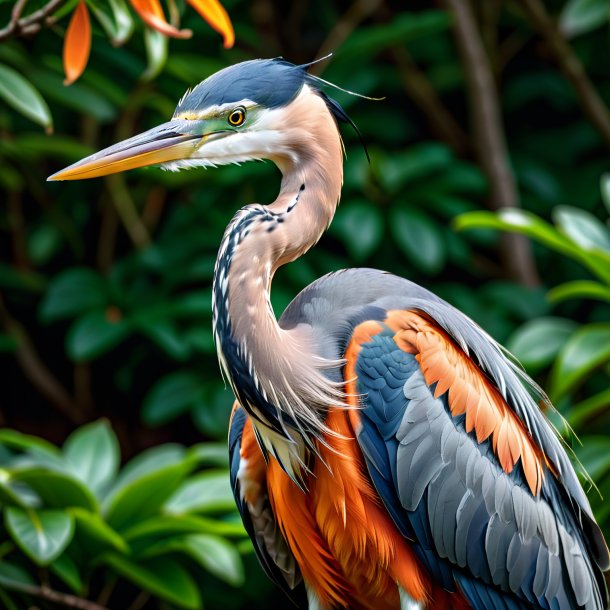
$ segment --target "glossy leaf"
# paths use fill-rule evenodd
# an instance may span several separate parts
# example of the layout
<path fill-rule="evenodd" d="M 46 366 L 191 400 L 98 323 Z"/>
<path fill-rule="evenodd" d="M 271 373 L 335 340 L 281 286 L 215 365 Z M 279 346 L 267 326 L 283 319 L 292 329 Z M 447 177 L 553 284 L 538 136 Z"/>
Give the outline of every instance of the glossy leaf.
<path fill-rule="evenodd" d="M 213 519 L 189 514 L 177 515 L 171 514 L 167 515 L 155 516 L 135 524 L 123 532 L 126 541 L 133 541 L 145 538 L 156 540 L 161 536 L 173 536 L 186 533 L 213 534 L 222 536 L 239 537 L 245 536 L 246 532 L 241 522 Z"/>
<path fill-rule="evenodd" d="M 110 426 L 106 420 L 100 420 L 77 429 L 64 443 L 64 455 L 76 477 L 85 483 L 100 498 L 116 476 L 120 459 L 120 451 L 117 439 Z"/>
<path fill-rule="evenodd" d="M 103 311 L 94 311 L 78 319 L 71 328 L 66 338 L 66 347 L 68 354 L 74 361 L 81 362 L 96 358 L 106 353 L 131 334 L 131 324 L 119 314 L 115 314 L 113 307 Z"/>
<path fill-rule="evenodd" d="M 6 65 L 0 64 L 0 99 L 31 120 L 50 130 L 53 124 L 51 115 L 47 104 L 35 87 L 19 73 Z"/>
<path fill-rule="evenodd" d="M 134 28 L 134 21 L 130 12 L 124 0 L 109 0 L 109 5 L 113 16 L 106 15 L 103 4 L 90 3 L 90 6 L 95 16 L 114 46 L 120 46 L 126 42 L 130 37 Z"/>
<path fill-rule="evenodd" d="M 577 280 L 568 282 L 555 287 L 548 292 L 548 297 L 551 302 L 557 303 L 569 299 L 580 299 L 584 298 L 591 299 L 595 299 L 610 302 L 610 288 L 598 282 L 583 280 Z"/>
<path fill-rule="evenodd" d="M 523 325 L 513 334 L 508 342 L 507 347 L 530 373 L 538 370 L 550 364 L 570 337 L 577 330 L 578 325 L 569 319 L 552 317 L 542 317 L 530 321 Z"/>
<path fill-rule="evenodd" d="M 222 35 L 224 48 L 228 49 L 234 46 L 235 36 L 231 21 L 227 12 L 218 0 L 186 0 L 206 21 L 212 28 Z"/>
<path fill-rule="evenodd" d="M 178 537 L 174 537 L 150 546 L 145 552 L 144 557 L 153 557 L 165 555 L 169 553 L 181 553 L 187 555 L 193 559 L 205 569 L 220 579 L 234 586 L 242 586 L 244 579 L 244 574 L 242 561 L 234 546 L 218 536 L 203 534 L 192 534 Z"/>
<path fill-rule="evenodd" d="M 139 587 L 156 595 L 181 608 L 199 610 L 202 606 L 200 594 L 198 589 L 189 573 L 174 560 L 163 558 L 157 558 L 136 563 L 126 558 L 116 554 L 107 554 L 101 560 L 119 574 Z"/>
<path fill-rule="evenodd" d="M 193 371 L 183 370 L 166 375 L 154 385 L 145 400 L 142 412 L 143 421 L 152 426 L 162 425 L 174 419 L 195 405 L 203 396 L 205 389 L 202 385 L 200 375 Z"/>
<path fill-rule="evenodd" d="M 338 211 L 331 227 L 331 232 L 342 240 L 345 247 L 354 260 L 360 263 L 366 260 L 378 247 L 383 237 L 383 218 L 379 210 L 373 205 L 363 201 L 352 202 L 347 206 L 341 206 Z"/>
<path fill-rule="evenodd" d="M 76 564 L 65 552 L 49 564 L 49 569 L 57 576 L 69 587 L 77 594 L 82 594 L 84 589 L 84 584 Z"/>
<path fill-rule="evenodd" d="M 99 274 L 89 269 L 76 267 L 63 272 L 54 278 L 49 285 L 40 307 L 39 314 L 41 319 L 45 322 L 53 322 L 58 320 L 71 318 L 78 314 L 101 308 L 107 303 L 108 297 L 104 280 Z"/>
<path fill-rule="evenodd" d="M 82 482 L 70 475 L 40 466 L 34 466 L 23 468 L 17 468 L 12 473 L 12 480 L 17 482 L 24 483 L 36 492 L 46 506 L 55 508 L 74 507 L 81 507 L 90 510 L 98 510 L 97 501 L 89 489 Z"/>
<path fill-rule="evenodd" d="M 580 426 L 585 422 L 601 414 L 610 410 L 610 387 L 572 406 L 567 414 L 567 418 L 571 426 L 576 427 Z"/>
<path fill-rule="evenodd" d="M 425 215 L 418 211 L 398 207 L 393 209 L 390 218 L 390 227 L 396 243 L 415 266 L 425 272 L 431 274 L 438 272 L 444 265 L 446 254 L 445 246 L 442 235 L 436 225 Z"/>
<path fill-rule="evenodd" d="M 193 512 L 199 512 L 203 513 L 234 509 L 234 497 L 229 482 L 228 471 L 209 471 L 197 475 L 184 482 L 167 501 L 163 508 L 166 513 L 173 514 L 183 514 Z"/>
<path fill-rule="evenodd" d="M 154 29 L 146 29 L 144 33 L 144 37 L 147 56 L 147 69 L 142 75 L 142 81 L 151 81 L 162 71 L 167 59 L 168 49 L 168 37 Z"/>
<path fill-rule="evenodd" d="M 587 211 L 581 209 L 565 206 L 558 206 L 552 214 L 557 225 L 562 231 L 566 235 L 575 243 L 584 250 L 599 249 L 610 252 L 610 232 L 606 226 L 599 220 Z"/>
<path fill-rule="evenodd" d="M 90 543 L 94 548 L 107 547 L 126 553 L 130 550 L 124 538 L 104 521 L 99 514 L 94 513 L 78 508 L 72 508 L 69 513 L 74 517 L 76 531 L 78 534 L 82 544 Z"/>
<path fill-rule="evenodd" d="M 560 16 L 560 27 L 563 33 L 568 37 L 578 36 L 588 32 L 607 23 L 610 18 L 610 0 L 569 0 L 564 6 Z"/>
<path fill-rule="evenodd" d="M 36 584 L 30 573 L 15 562 L 11 562 L 4 560 L 0 560 L 0 586 L 9 590 L 23 590 L 24 587 L 29 587 Z"/>
<path fill-rule="evenodd" d="M 578 385 L 596 368 L 601 366 L 610 361 L 610 323 L 600 323 L 585 325 L 573 335 L 562 350 L 552 370 L 549 396 L 555 402 Z"/>
<path fill-rule="evenodd" d="M 601 178 L 600 183 L 602 197 L 605 207 L 606 211 L 610 216 L 610 174 L 604 174 Z"/>
<path fill-rule="evenodd" d="M 26 510 L 16 507 L 7 507 L 4 512 L 5 525 L 11 536 L 24 553 L 39 565 L 47 565 L 62 553 L 72 538 L 74 527 L 73 519 L 68 512 L 57 510 L 43 510 L 35 511 L 31 509 Z"/>
<path fill-rule="evenodd" d="M 85 0 L 80 0 L 76 6 L 67 28 L 64 40 L 63 53 L 63 58 L 64 72 L 66 77 L 64 84 L 69 85 L 76 81 L 81 75 L 85 69 L 88 62 L 91 46 L 91 31 L 90 18 Z"/>
<path fill-rule="evenodd" d="M 150 516 L 156 513 L 164 502 L 178 489 L 185 477 L 194 466 L 194 462 L 185 461 L 166 466 L 135 479 L 115 493 L 105 506 L 105 512 L 108 523 L 119 531 L 139 520 Z"/>

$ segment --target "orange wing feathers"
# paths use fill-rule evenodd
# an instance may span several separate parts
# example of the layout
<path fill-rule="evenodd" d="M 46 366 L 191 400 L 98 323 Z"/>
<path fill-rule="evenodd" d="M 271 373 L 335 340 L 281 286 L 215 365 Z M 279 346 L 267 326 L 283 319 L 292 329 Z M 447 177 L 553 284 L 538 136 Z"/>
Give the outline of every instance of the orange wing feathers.
<path fill-rule="evenodd" d="M 525 478 L 533 495 L 539 495 L 543 479 L 543 464 L 547 463 L 543 455 L 516 414 L 512 411 L 496 387 L 491 384 L 479 368 L 452 340 L 442 329 L 424 315 L 413 311 L 389 311 L 385 324 L 395 332 L 394 339 L 400 348 L 415 355 L 422 369 L 426 381 L 430 386 L 436 383 L 435 398 L 448 392 L 448 400 L 452 415 L 466 415 L 465 427 L 467 432 L 474 432 L 479 443 L 491 437 L 492 447 L 504 471 L 510 473 L 520 460 Z"/>

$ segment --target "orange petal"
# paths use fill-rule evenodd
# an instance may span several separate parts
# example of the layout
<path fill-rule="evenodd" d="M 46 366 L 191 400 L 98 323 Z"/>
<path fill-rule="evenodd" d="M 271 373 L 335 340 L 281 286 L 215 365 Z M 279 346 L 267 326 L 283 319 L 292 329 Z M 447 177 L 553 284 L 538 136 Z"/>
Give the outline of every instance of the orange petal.
<path fill-rule="evenodd" d="M 235 37 L 233 27 L 230 19 L 226 11 L 218 0 L 186 0 L 206 21 L 209 25 L 223 36 L 223 46 L 228 49 L 234 45 Z"/>
<path fill-rule="evenodd" d="M 159 0 L 130 0 L 131 4 L 143 21 L 150 27 L 169 37 L 178 38 L 190 38 L 192 35 L 192 31 L 187 29 L 180 30 L 168 23 L 164 14 Z"/>
<path fill-rule="evenodd" d="M 77 5 L 72 15 L 66 32 L 63 49 L 63 60 L 64 70 L 66 77 L 64 84 L 69 85 L 79 78 L 83 72 L 88 62 L 91 46 L 91 30 L 89 14 L 85 2 L 81 0 Z"/>

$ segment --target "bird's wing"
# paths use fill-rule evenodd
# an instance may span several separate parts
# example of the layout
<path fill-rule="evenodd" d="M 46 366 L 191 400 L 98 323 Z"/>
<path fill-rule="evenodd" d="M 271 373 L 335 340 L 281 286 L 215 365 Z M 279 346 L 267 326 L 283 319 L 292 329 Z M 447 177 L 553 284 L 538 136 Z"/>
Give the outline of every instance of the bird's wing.
<path fill-rule="evenodd" d="M 232 412 L 229 430 L 229 450 L 231 483 L 237 506 L 242 518 L 245 528 L 251 539 L 257 556 L 262 567 L 271 580 L 275 582 L 293 600 L 299 599 L 303 592 L 299 591 L 302 580 L 300 570 L 277 525 L 268 500 L 264 458 L 257 444 L 251 422 L 245 410 L 236 402 Z"/>
<path fill-rule="evenodd" d="M 574 491 L 558 478 L 559 470 L 573 473 L 561 445 L 551 445 L 552 460 L 540 438 L 546 439 L 551 428 L 536 418 L 536 437 L 532 433 L 533 411 L 526 422 L 518 415 L 506 387 L 502 388 L 483 372 L 481 353 L 471 339 L 467 353 L 446 329 L 421 310 L 386 311 L 385 319 L 363 322 L 355 328 L 346 351 L 346 382 L 362 408 L 352 412 L 358 439 L 372 479 L 383 502 L 404 535 L 413 541 L 419 557 L 434 577 L 448 589 L 459 588 L 475 609 L 499 608 L 605 609 L 607 602 L 602 573 L 607 564 L 607 550 L 577 480 Z"/>

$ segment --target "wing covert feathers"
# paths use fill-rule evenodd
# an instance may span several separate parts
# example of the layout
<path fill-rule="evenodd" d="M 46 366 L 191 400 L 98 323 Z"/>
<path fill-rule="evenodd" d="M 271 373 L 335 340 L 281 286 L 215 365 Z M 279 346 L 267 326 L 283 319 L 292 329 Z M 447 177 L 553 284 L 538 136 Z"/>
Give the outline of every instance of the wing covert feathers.
<path fill-rule="evenodd" d="M 401 349 L 414 355 L 421 367 L 428 386 L 435 386 L 434 395 L 435 399 L 448 392 L 448 402 L 453 416 L 465 415 L 465 427 L 467 432 L 473 432 L 479 444 L 491 437 L 492 447 L 504 471 L 510 474 L 519 461 L 532 495 L 538 495 L 542 485 L 544 456 L 531 437 L 523 424 L 501 395 L 469 357 L 460 350 L 447 334 L 425 316 L 415 311 L 389 311 L 386 323 L 395 333 L 394 340 Z"/>

